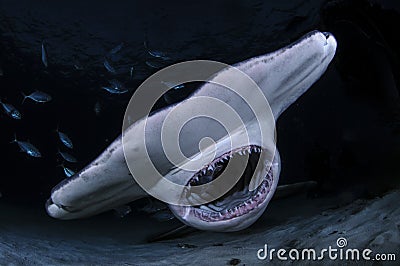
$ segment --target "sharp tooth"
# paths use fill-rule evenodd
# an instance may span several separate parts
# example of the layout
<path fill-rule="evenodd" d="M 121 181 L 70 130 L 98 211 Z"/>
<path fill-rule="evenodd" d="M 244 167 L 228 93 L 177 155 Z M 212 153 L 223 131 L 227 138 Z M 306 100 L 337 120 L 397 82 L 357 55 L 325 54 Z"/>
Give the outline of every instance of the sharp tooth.
<path fill-rule="evenodd" d="M 197 175 L 195 178 L 194 176 L 194 181 L 198 182 L 199 181 L 199 177 Z"/>
<path fill-rule="evenodd" d="M 243 155 L 242 151 L 239 151 L 239 154 L 242 155 Z"/>
<path fill-rule="evenodd" d="M 203 169 L 202 172 L 204 174 L 206 174 L 207 169 Z"/>
<path fill-rule="evenodd" d="M 210 165 L 207 170 L 212 171 L 213 169 L 214 168 Z"/>
<path fill-rule="evenodd" d="M 247 150 L 250 155 L 252 149 L 251 148 L 250 146 Z"/>
<path fill-rule="evenodd" d="M 230 153 L 229 158 L 232 158 L 234 156 L 231 154 Z"/>

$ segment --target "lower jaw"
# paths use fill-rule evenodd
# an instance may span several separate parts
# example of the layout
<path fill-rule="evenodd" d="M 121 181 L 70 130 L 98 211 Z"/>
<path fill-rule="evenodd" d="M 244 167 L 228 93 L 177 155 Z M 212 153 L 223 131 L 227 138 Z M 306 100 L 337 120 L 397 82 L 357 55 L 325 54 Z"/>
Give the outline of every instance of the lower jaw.
<path fill-rule="evenodd" d="M 215 222 L 224 221 L 238 217 L 249 213 L 259 208 L 264 204 L 272 186 L 273 181 L 273 177 L 269 174 L 263 181 L 257 189 L 257 193 L 242 203 L 234 207 L 220 211 L 209 211 L 198 208 L 200 207 L 184 206 L 174 206 L 180 210 L 178 212 L 183 215 L 181 217 L 193 216 L 205 222 Z"/>

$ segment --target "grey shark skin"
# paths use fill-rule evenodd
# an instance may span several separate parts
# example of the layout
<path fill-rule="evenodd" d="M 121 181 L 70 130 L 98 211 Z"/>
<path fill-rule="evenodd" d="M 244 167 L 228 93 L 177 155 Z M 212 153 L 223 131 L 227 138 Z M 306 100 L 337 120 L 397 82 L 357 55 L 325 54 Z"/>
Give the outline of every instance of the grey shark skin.
<path fill-rule="evenodd" d="M 47 211 L 50 216 L 60 219 L 72 219 L 88 217 L 103 212 L 144 197 L 149 195 L 134 181 L 126 164 L 121 136 L 119 137 L 96 159 L 81 171 L 72 177 L 63 181 L 52 190 L 51 197 L 46 204 Z M 233 66 L 246 74 L 256 82 L 270 103 L 271 110 L 275 119 L 313 84 L 325 71 L 334 56 L 337 44 L 335 38 L 331 34 L 314 31 L 306 35 L 296 42 L 274 52 L 247 60 Z M 172 212 L 184 223 L 199 229 L 225 232 L 241 230 L 251 225 L 261 216 L 272 197 L 277 187 L 280 170 L 280 158 L 277 149 L 270 169 L 262 169 L 262 184 L 255 190 L 258 196 L 257 200 L 251 200 L 255 193 L 245 192 L 239 192 L 240 196 L 231 195 L 228 199 L 224 198 L 220 206 L 208 205 L 191 207 L 170 205 Z M 165 158 L 160 154 L 162 151 L 156 140 L 152 152 L 152 160 L 160 162 L 158 166 L 168 179 L 171 175 L 169 165 L 162 162 Z M 264 160 L 263 155 L 264 151 L 268 151 L 268 147 L 260 147 L 258 141 L 250 139 L 250 147 L 242 147 L 242 150 L 250 150 L 259 156 L 260 160 Z M 213 95 L 218 93 L 207 83 L 198 89 L 194 95 L 208 95 L 212 97 L 223 98 L 227 95 Z M 157 112 L 148 118 L 147 123 L 156 127 L 168 112 L 167 108 Z M 181 170 L 178 182 L 185 185 L 194 177 Z M 223 141 L 217 141 L 216 150 L 216 157 L 221 156 L 226 152 Z M 193 139 L 185 138 L 186 146 L 192 146 L 199 145 Z M 126 136 L 135 131 L 135 123 L 127 131 Z M 140 160 L 140 150 L 135 156 Z M 191 126 L 203 128 L 195 123 Z M 184 101 L 180 103 L 186 108 Z M 225 211 L 229 207 L 230 213 Z M 240 109 L 241 105 L 234 107 Z M 246 121 L 251 125 L 252 121 Z M 269 138 L 275 138 L 272 134 Z"/>

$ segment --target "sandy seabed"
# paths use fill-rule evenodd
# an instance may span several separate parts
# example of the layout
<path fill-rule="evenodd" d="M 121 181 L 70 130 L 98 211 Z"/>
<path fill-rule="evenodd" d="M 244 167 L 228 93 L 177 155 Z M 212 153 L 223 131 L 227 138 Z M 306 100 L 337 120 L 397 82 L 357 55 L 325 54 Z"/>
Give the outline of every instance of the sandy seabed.
<path fill-rule="evenodd" d="M 157 235 L 168 229 L 170 225 L 148 220 L 146 216 L 131 217 L 122 222 L 118 220 L 104 221 L 91 225 L 97 218 L 69 222 L 52 220 L 45 215 L 28 210 L 15 211 L 2 205 L 3 212 L 0 227 L 0 261 L 2 265 L 40 264 L 111 265 L 232 265 L 282 264 L 275 255 L 272 261 L 257 259 L 257 251 L 267 244 L 268 248 L 299 249 L 314 248 L 317 252 L 328 247 L 337 248 L 337 239 L 343 237 L 348 241 L 345 248 L 372 249 L 371 257 L 378 253 L 394 254 L 400 260 L 400 209 L 398 208 L 400 200 L 400 190 L 395 190 L 381 197 L 369 200 L 357 200 L 349 204 L 343 204 L 336 198 L 322 198 L 317 200 L 304 197 L 304 195 L 273 201 L 264 214 L 251 228 L 235 233 L 194 232 L 178 238 L 152 243 L 145 243 L 146 237 Z M 361 260 L 353 264 L 381 265 L 389 263 Z M 324 264 L 336 265 L 350 263 L 343 260 L 329 261 L 326 257 Z M 299 264 L 309 264 L 311 261 L 298 261 Z M 391 262 L 394 266 L 397 262 Z"/>

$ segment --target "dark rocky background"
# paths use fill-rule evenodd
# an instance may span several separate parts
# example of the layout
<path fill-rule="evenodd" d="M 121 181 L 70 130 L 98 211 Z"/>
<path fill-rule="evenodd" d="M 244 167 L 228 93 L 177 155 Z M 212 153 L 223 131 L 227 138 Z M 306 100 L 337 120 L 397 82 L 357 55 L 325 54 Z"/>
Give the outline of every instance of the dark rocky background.
<path fill-rule="evenodd" d="M 68 164 L 72 169 L 79 170 L 98 155 L 120 132 L 125 108 L 135 88 L 159 68 L 178 62 L 196 59 L 208 59 L 228 63 L 234 63 L 280 48 L 313 29 L 333 32 L 338 42 L 337 56 L 327 72 L 313 87 L 282 115 L 278 123 L 278 145 L 282 159 L 281 184 L 310 180 L 317 181 L 317 187 L 307 196 L 321 201 L 326 197 L 336 197 L 339 202 L 350 202 L 358 198 L 373 198 L 399 186 L 400 176 L 398 165 L 400 157 L 400 122 L 399 95 L 400 47 L 397 40 L 400 23 L 400 7 L 397 1 L 275 1 L 178 1 L 173 3 L 160 1 L 88 1 L 0 0 L 0 99 L 13 104 L 22 114 L 22 121 L 13 120 L 4 113 L 0 113 L 0 149 L 1 153 L 0 198 L 8 217 L 15 209 L 22 210 L 31 209 L 38 216 L 47 218 L 43 207 L 52 187 L 64 178 L 57 150 L 61 145 L 54 130 L 59 126 L 60 130 L 67 133 L 74 142 L 73 154 L 80 160 L 77 164 Z M 30 140 L 43 153 L 43 159 L 31 158 L 20 152 L 16 144 L 9 144 L 15 132 L 20 140 Z M 99 88 L 114 77 L 125 83 L 131 92 L 123 95 L 111 95 Z M 21 92 L 28 93 L 36 89 L 52 94 L 53 99 L 50 103 L 39 104 L 28 101 L 23 104 Z M 124 43 L 123 49 L 113 57 L 112 62 L 118 73 L 112 76 L 103 66 L 104 56 L 119 43 Z M 163 60 L 152 57 L 147 51 L 144 42 L 151 49 L 164 51 L 172 59 Z M 41 44 L 44 40 L 47 48 L 49 65 L 46 69 L 41 62 Z M 96 218 L 106 223 L 119 223 L 104 215 Z M 93 110 L 97 101 L 102 106 L 99 115 Z M 177 101 L 187 94 L 173 95 Z M 132 79 L 129 72 L 133 65 L 134 69 Z M 128 218 L 131 225 L 136 220 Z"/>

